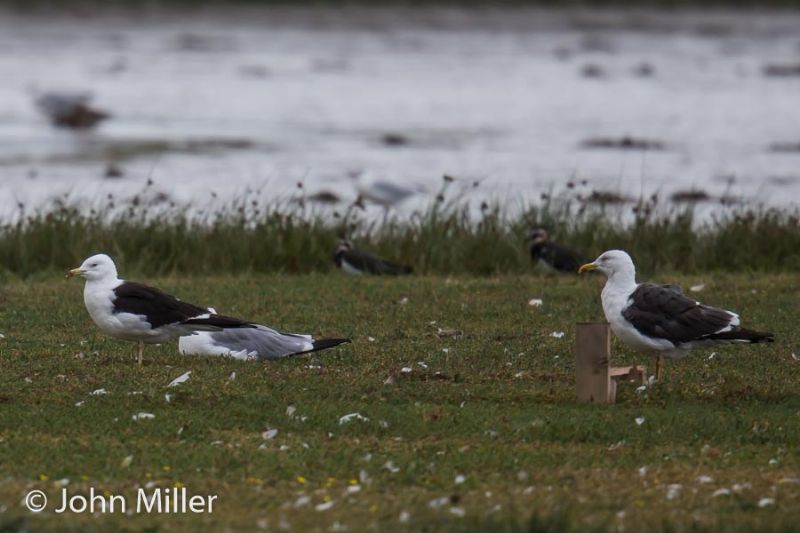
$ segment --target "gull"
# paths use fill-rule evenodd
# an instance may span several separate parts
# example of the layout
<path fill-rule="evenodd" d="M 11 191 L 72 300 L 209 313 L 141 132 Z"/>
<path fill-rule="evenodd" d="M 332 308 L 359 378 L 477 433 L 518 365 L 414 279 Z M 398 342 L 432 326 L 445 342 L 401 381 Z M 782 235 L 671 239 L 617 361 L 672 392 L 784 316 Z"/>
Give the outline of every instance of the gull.
<path fill-rule="evenodd" d="M 69 270 L 67 277 L 81 277 L 85 279 L 84 302 L 91 318 L 103 333 L 116 338 L 138 343 L 138 364 L 142 365 L 144 344 L 161 344 L 179 336 L 192 334 L 198 331 L 216 331 L 233 328 L 254 328 L 255 326 L 237 319 L 212 313 L 207 309 L 185 302 L 154 287 L 119 279 L 114 261 L 107 254 L 97 254 L 86 259 L 80 267 Z"/>
<path fill-rule="evenodd" d="M 739 343 L 761 343 L 774 341 L 774 334 L 741 328 L 739 315 L 731 311 L 706 305 L 685 296 L 679 287 L 672 285 L 658 285 L 650 283 L 636 284 L 634 263 L 626 252 L 619 250 L 611 250 L 603 253 L 593 262 L 580 266 L 579 273 L 597 270 L 605 274 L 608 278 L 601 295 L 604 314 L 616 336 L 633 349 L 657 355 L 656 379 L 660 381 L 664 356 L 675 359 L 684 358 L 692 348 L 726 342 Z"/>

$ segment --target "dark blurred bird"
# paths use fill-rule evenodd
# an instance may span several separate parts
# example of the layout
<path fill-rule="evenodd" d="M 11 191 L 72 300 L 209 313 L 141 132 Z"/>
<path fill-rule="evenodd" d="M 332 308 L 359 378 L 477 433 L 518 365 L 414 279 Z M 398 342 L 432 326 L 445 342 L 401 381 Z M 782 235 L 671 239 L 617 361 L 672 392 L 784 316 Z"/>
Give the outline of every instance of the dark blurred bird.
<path fill-rule="evenodd" d="M 366 252 L 356 249 L 348 240 L 341 240 L 336 248 L 333 259 L 338 268 L 352 275 L 405 275 L 412 274 L 413 271 L 411 267 L 395 264 L 384 260 Z"/>
<path fill-rule="evenodd" d="M 35 105 L 42 113 L 46 115 L 54 126 L 75 129 L 88 129 L 93 127 L 98 123 L 110 117 L 109 113 L 94 108 L 89 105 L 92 95 L 87 92 L 55 92 L 49 91 L 37 95 L 35 99 Z"/>
<path fill-rule="evenodd" d="M 550 241 L 547 231 L 541 228 L 536 228 L 528 236 L 526 240 L 528 244 L 531 258 L 544 268 L 545 270 L 559 272 L 577 274 L 579 267 L 586 262 L 581 255 L 566 247 L 557 243 Z"/>

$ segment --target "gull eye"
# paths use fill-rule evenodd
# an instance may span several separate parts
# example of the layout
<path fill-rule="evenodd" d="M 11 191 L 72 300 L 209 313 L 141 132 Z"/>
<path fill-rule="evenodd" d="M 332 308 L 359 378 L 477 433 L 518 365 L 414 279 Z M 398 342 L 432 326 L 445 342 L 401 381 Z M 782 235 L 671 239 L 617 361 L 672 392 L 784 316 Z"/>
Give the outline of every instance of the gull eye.
<path fill-rule="evenodd" d="M 97 267 L 98 265 L 98 263 L 94 263 L 89 266 L 91 267 Z"/>

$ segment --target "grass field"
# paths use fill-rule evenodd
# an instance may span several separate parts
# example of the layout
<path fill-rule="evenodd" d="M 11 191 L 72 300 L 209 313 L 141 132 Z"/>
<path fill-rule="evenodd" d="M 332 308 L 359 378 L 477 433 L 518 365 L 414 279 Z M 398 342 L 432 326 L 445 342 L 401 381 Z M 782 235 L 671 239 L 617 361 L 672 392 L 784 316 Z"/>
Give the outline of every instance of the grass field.
<path fill-rule="evenodd" d="M 798 389 L 800 334 L 797 330 L 798 277 L 787 275 L 658 276 L 657 280 L 706 285 L 700 299 L 741 311 L 746 324 L 776 332 L 776 344 L 698 351 L 686 360 L 668 363 L 666 380 L 641 394 L 624 385 L 614 406 L 579 405 L 574 401 L 574 322 L 602 319 L 599 297 L 601 278 L 519 276 L 386 279 L 356 279 L 334 274 L 166 278 L 147 280 L 190 301 L 289 330 L 352 337 L 352 344 L 320 355 L 268 363 L 180 357 L 174 345 L 147 347 L 145 367 L 134 364 L 135 345 L 102 337 L 82 306 L 82 282 L 41 275 L 31 282 L 11 281 L 0 289 L 0 499 L 0 530 L 70 529 L 191 530 L 203 525 L 236 529 L 465 531 L 658 530 L 797 530 L 800 523 L 800 397 Z M 184 487 L 192 494 L 218 495 L 212 514 L 55 514 L 63 485 L 72 494 L 96 492 L 126 495 L 131 510 L 137 488 Z M 41 489 L 51 498 L 47 511 L 32 515 L 20 503 L 31 489 Z M 654 362 L 615 344 L 616 361 Z M 191 379 L 170 389 L 168 383 L 188 370 Z M 366 417 L 341 424 L 339 418 L 352 412 Z M 153 419 L 132 420 L 140 412 L 153 413 Z M 543 298 L 541 308 L 527 304 L 532 297 Z"/>

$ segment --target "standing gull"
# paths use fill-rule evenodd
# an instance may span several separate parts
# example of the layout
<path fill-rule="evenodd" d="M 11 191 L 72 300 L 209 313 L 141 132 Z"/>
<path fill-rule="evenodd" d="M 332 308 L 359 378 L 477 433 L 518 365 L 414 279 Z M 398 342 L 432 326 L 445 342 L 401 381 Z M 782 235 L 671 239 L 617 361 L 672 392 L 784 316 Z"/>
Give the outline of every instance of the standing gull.
<path fill-rule="evenodd" d="M 206 309 L 182 301 L 156 288 L 133 282 L 128 282 L 118 278 L 116 266 L 108 255 L 98 254 L 86 259 L 80 267 L 70 270 L 66 277 L 79 276 L 85 278 L 84 299 L 85 305 L 91 317 L 100 330 L 113 337 L 138 343 L 138 363 L 142 364 L 144 344 L 159 344 L 183 335 L 189 335 L 199 331 L 216 331 L 226 328 L 254 328 L 254 325 L 236 319 L 215 314 Z"/>
<path fill-rule="evenodd" d="M 580 266 L 585 261 L 580 255 L 565 246 L 551 241 L 546 230 L 539 228 L 532 231 L 528 236 L 526 240 L 529 244 L 529 249 L 532 260 L 536 261 L 546 270 L 558 272 L 575 274 Z"/>
<path fill-rule="evenodd" d="M 377 275 L 404 275 L 413 274 L 412 267 L 395 264 L 353 247 L 349 241 L 343 239 L 339 243 L 335 251 L 333 259 L 337 267 L 350 274 L 355 275 L 362 275 L 366 274 Z"/>
<path fill-rule="evenodd" d="M 314 339 L 311 335 L 287 333 L 276 330 L 260 324 L 250 323 L 250 328 L 225 328 L 220 331 L 208 332 L 199 332 L 193 335 L 183 336 L 179 338 L 179 352 L 186 355 L 226 356 L 241 360 L 260 359 L 272 360 L 305 353 L 309 353 L 331 348 L 351 341 L 343 338 Z M 209 308 L 208 312 L 215 313 L 214 308 Z"/>
<path fill-rule="evenodd" d="M 605 316 L 616 336 L 634 349 L 657 354 L 656 379 L 660 380 L 664 356 L 676 359 L 684 358 L 693 347 L 726 342 L 749 343 L 773 342 L 775 336 L 771 333 L 752 331 L 741 327 L 739 315 L 730 311 L 705 305 L 686 297 L 676 285 L 636 284 L 633 260 L 625 251 L 611 250 L 602 254 L 594 261 L 580 267 L 579 273 L 597 270 L 606 275 L 608 279 L 602 291 L 602 303 Z"/>

